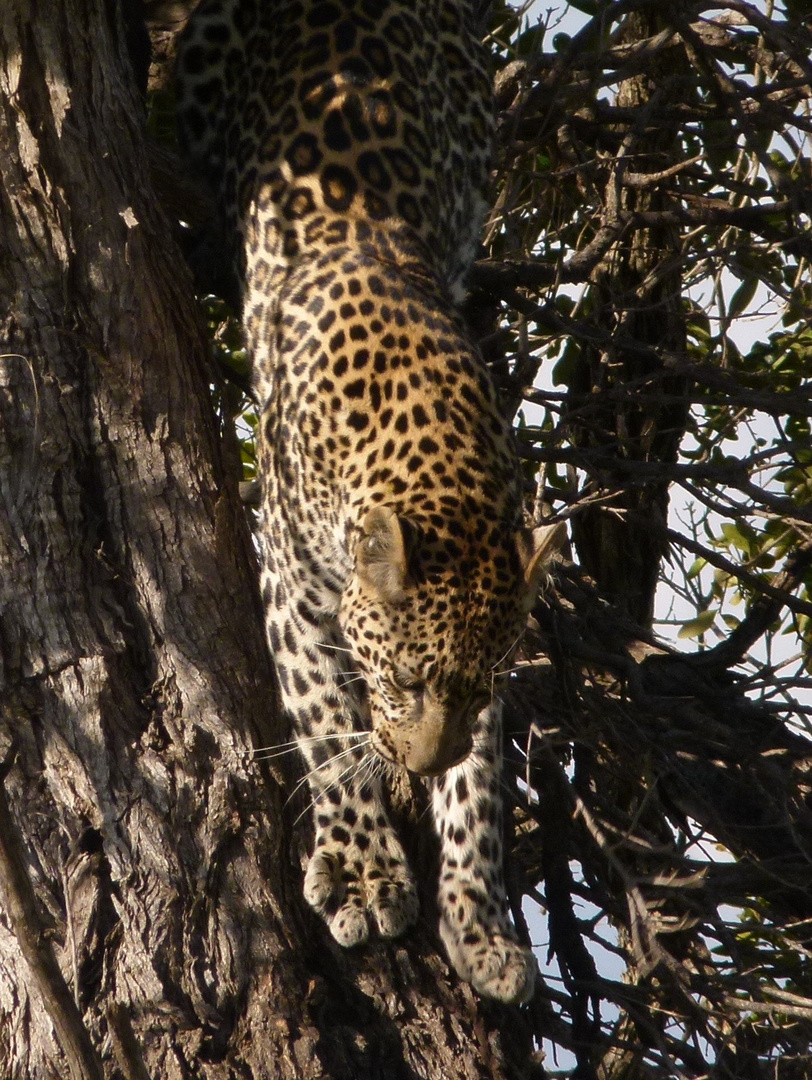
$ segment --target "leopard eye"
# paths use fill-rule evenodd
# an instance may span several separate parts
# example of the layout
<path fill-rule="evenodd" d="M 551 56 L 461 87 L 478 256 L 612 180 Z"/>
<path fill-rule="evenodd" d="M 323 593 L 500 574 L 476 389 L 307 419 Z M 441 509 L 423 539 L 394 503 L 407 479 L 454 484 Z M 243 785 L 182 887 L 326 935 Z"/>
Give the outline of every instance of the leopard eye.
<path fill-rule="evenodd" d="M 414 693 L 421 693 L 425 688 L 425 682 L 414 675 L 410 672 L 399 669 L 394 669 L 392 676 L 392 682 L 398 689 Z"/>

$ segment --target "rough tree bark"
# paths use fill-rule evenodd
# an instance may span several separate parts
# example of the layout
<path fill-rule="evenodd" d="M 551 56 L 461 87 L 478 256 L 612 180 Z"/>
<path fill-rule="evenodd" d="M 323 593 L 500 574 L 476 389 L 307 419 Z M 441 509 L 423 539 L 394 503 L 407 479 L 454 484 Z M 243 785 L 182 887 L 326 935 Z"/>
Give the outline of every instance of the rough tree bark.
<path fill-rule="evenodd" d="M 252 747 L 283 741 L 274 709 L 272 672 L 263 641 L 252 548 L 237 493 L 238 464 L 211 408 L 209 363 L 184 267 L 150 189 L 138 102 L 115 6 L 72 0 L 45 5 L 9 0 L 0 23 L 0 754 L 6 758 L 0 860 L 0 1074 L 12 1078 L 103 1075 L 110 1078 L 511 1077 L 540 1075 L 521 1013 L 485 1005 L 451 977 L 438 949 L 429 902 L 420 928 L 401 944 L 349 954 L 338 949 L 300 900 L 300 863 L 284 789 L 252 758 Z M 432 847 L 426 838 L 411 843 L 426 866 Z M 83 1045 L 79 1019 L 91 1037 Z"/>

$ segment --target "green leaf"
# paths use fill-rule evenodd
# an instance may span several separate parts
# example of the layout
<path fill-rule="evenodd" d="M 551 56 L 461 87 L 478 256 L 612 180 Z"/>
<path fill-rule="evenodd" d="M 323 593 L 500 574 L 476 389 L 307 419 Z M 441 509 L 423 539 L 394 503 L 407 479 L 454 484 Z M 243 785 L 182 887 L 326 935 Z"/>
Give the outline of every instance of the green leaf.
<path fill-rule="evenodd" d="M 681 639 L 689 639 L 698 637 L 704 634 L 713 625 L 716 615 L 715 611 L 709 610 L 702 612 L 694 619 L 684 623 L 679 631 L 678 636 Z"/>
<path fill-rule="evenodd" d="M 745 553 L 750 554 L 756 536 L 753 529 L 743 521 L 741 522 L 726 522 L 722 524 L 721 529 L 722 535 L 727 542 L 728 546 L 735 546 Z"/>
<path fill-rule="evenodd" d="M 759 279 L 754 276 L 745 279 L 738 287 L 731 298 L 728 307 L 728 313 L 729 317 L 734 318 L 746 311 L 753 299 L 757 290 L 759 283 Z"/>

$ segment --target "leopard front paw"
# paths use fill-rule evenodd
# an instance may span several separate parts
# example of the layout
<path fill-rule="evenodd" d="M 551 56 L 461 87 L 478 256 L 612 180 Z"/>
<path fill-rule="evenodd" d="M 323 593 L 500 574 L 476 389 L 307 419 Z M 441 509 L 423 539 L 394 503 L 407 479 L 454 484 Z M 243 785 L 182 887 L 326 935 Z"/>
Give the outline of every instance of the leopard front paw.
<path fill-rule="evenodd" d="M 451 874 L 447 875 L 441 887 L 440 900 L 440 934 L 453 967 L 462 979 L 472 984 L 481 995 L 509 1004 L 521 1004 L 532 998 L 537 972 L 537 964 L 531 950 L 521 944 L 509 917 L 501 883 L 491 880 L 487 889 L 481 882 Z"/>
<path fill-rule="evenodd" d="M 460 978 L 470 983 L 481 995 L 509 1004 L 523 1004 L 532 997 L 537 973 L 537 965 L 531 950 L 519 944 L 512 927 L 498 929 L 488 928 L 481 924 L 474 924 L 462 931 L 443 918 L 440 927 L 441 936 L 452 964 Z"/>
<path fill-rule="evenodd" d="M 304 898 L 325 919 L 335 940 L 344 947 L 359 945 L 367 941 L 372 930 L 385 939 L 398 937 L 417 919 L 418 901 L 413 879 L 400 844 L 390 831 L 389 836 L 381 837 L 364 847 L 352 840 L 347 844 L 326 835 L 317 836 L 316 849 L 308 865 L 304 885 Z"/>

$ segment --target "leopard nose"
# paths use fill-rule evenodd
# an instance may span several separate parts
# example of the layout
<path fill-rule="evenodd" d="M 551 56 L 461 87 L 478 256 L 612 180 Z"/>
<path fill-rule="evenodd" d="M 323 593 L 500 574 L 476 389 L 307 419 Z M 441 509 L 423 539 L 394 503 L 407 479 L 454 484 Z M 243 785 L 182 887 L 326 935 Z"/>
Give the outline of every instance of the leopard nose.
<path fill-rule="evenodd" d="M 466 758 L 473 744 L 469 728 L 451 722 L 448 716 L 425 715 L 403 741 L 401 759 L 403 764 L 412 772 L 426 776 L 434 776 L 444 772 Z"/>

